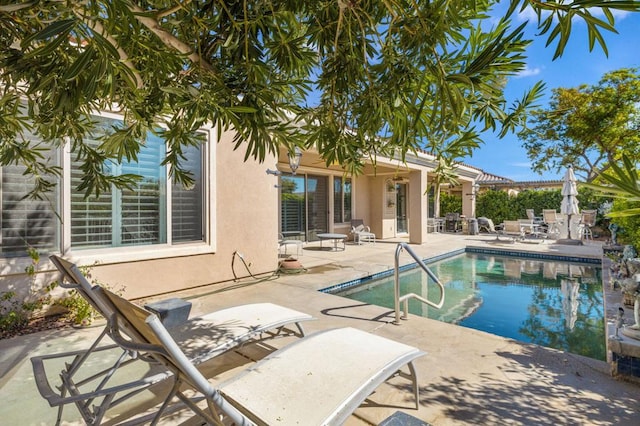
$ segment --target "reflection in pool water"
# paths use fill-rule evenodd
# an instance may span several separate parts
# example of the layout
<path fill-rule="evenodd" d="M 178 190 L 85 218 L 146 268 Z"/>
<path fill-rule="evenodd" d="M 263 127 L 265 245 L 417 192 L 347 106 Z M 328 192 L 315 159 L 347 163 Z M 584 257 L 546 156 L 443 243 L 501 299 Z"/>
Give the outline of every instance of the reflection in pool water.
<path fill-rule="evenodd" d="M 596 265 L 467 253 L 428 265 L 446 287 L 445 303 L 442 309 L 438 310 L 413 300 L 408 304 L 411 313 L 488 332 L 494 334 L 603 360 L 606 356 L 601 268 Z M 373 281 L 338 294 L 363 302 L 393 308 L 393 276 Z M 401 294 L 412 292 L 436 299 L 440 292 L 419 268 L 401 274 Z"/>

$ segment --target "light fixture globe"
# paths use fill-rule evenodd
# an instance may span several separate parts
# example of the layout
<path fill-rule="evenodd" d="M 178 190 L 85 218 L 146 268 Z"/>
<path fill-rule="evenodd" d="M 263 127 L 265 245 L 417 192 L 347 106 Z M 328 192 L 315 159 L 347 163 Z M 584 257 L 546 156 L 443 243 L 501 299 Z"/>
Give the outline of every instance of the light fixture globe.
<path fill-rule="evenodd" d="M 295 147 L 293 152 L 289 152 L 288 155 L 289 160 L 289 164 L 293 174 L 295 175 L 297 170 L 299 167 L 302 154 L 302 151 L 297 147 Z"/>

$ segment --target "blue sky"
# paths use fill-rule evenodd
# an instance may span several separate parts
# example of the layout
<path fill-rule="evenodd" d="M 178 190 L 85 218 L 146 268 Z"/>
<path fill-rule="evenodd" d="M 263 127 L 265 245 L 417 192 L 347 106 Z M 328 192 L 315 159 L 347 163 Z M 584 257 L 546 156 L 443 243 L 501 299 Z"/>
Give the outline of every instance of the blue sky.
<path fill-rule="evenodd" d="M 558 87 L 574 87 L 584 84 L 595 85 L 606 72 L 627 67 L 640 67 L 640 13 L 628 14 L 616 15 L 616 28 L 619 34 L 603 32 L 609 52 L 608 58 L 598 46 L 589 53 L 586 26 L 580 21 L 574 22 L 571 38 L 562 57 L 552 61 L 555 49 L 555 43 L 545 48 L 547 35 L 535 37 L 527 52 L 528 58 L 526 71 L 516 78 L 512 78 L 508 83 L 504 94 L 509 101 L 521 98 L 523 93 L 538 81 L 544 81 L 547 86 L 545 96 L 539 103 L 542 107 L 547 107 L 551 89 Z M 519 181 L 561 179 L 563 173 L 547 173 L 540 175 L 532 171 L 526 153 L 516 135 L 509 135 L 501 140 L 489 132 L 483 135 L 484 144 L 463 162 L 482 169 L 487 172 Z M 531 38 L 535 32 L 535 20 L 531 18 L 528 30 Z"/>

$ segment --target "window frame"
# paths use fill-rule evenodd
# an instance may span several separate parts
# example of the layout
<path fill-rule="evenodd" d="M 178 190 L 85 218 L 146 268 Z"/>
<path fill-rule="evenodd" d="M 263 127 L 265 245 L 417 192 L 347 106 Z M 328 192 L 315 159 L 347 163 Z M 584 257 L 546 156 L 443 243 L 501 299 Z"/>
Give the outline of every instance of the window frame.
<path fill-rule="evenodd" d="M 72 254 L 74 259 L 80 259 L 84 262 L 91 263 L 96 261 L 107 262 L 118 262 L 146 260 L 200 254 L 216 253 L 217 249 L 216 232 L 216 199 L 215 195 L 216 181 L 215 152 L 216 146 L 216 134 L 215 127 L 204 127 L 199 130 L 205 133 L 206 139 L 203 149 L 203 227 L 203 241 L 173 243 L 171 233 L 172 203 L 170 192 L 167 193 L 166 205 L 167 225 L 166 223 L 167 242 L 158 244 L 95 248 L 86 248 L 74 250 L 71 246 L 71 233 L 70 226 L 63 225 L 71 223 L 71 162 L 70 141 L 66 141 L 62 158 L 64 178 L 62 184 L 62 197 L 61 204 L 63 211 L 63 223 L 61 234 L 62 247 L 61 253 L 65 255 Z M 123 120 L 122 115 L 106 112 L 98 112 L 97 116 L 118 120 Z M 167 186 L 170 187 L 168 166 L 166 172 Z"/>
<path fill-rule="evenodd" d="M 332 195 L 333 209 L 332 214 L 333 224 L 346 224 L 350 223 L 351 219 L 345 221 L 345 202 L 346 198 L 345 189 L 346 181 L 349 181 L 351 186 L 350 196 L 350 214 L 353 219 L 353 177 L 348 177 L 333 175 Z M 339 196 L 340 202 L 340 221 L 336 221 L 335 217 L 337 209 L 336 202 L 336 198 L 335 183 L 336 181 L 340 182 L 340 192 Z"/>

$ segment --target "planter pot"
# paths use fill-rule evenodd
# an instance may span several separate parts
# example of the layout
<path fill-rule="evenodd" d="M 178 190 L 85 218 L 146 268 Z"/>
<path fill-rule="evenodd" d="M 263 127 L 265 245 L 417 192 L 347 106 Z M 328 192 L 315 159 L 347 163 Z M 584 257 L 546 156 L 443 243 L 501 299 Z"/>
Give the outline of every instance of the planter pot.
<path fill-rule="evenodd" d="M 279 272 L 282 273 L 293 274 L 297 273 L 306 272 L 306 270 L 298 260 L 293 258 L 283 260 L 279 262 Z"/>

